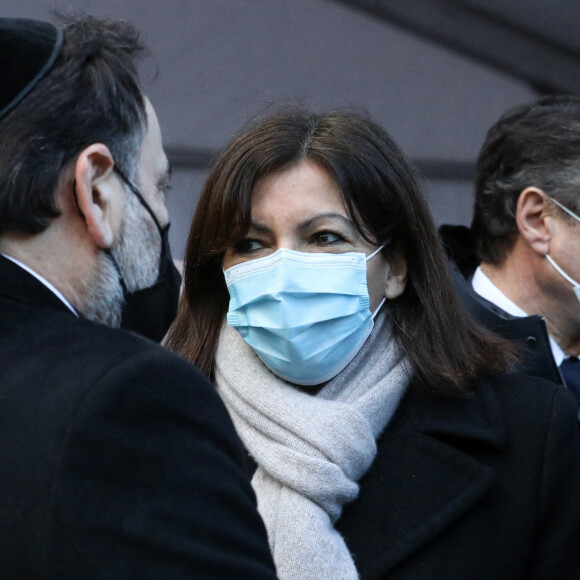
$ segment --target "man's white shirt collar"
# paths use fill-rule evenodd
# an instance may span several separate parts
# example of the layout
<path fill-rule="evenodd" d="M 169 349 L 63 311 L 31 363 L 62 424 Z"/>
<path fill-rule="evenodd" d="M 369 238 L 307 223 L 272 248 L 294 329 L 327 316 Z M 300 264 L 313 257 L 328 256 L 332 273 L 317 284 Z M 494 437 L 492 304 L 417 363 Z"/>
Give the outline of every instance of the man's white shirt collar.
<path fill-rule="evenodd" d="M 494 304 L 509 314 L 515 317 L 526 317 L 528 314 L 507 297 L 483 272 L 479 266 L 475 272 L 472 279 L 472 286 L 475 292 L 481 296 Z M 566 356 L 560 347 L 553 338 L 549 335 L 550 346 L 555 363 L 559 367 Z"/>
<path fill-rule="evenodd" d="M 78 317 L 78 313 L 76 311 L 59 290 L 54 287 L 53 285 L 40 275 L 24 264 L 13 258 L 5 254 L 1 254 L 2 256 L 11 261 L 29 273 L 50 290 L 61 300 L 74 315 Z"/>

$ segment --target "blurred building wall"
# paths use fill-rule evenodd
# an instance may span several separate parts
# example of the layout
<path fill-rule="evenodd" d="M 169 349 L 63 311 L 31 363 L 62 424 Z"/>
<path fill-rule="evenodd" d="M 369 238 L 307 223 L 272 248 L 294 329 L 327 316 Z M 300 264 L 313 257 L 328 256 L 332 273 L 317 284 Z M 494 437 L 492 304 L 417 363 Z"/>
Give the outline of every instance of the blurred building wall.
<path fill-rule="evenodd" d="M 123 0 L 0 0 L 0 12 L 3 16 L 49 18 L 54 9 L 67 13 L 89 12 L 99 16 L 124 18 L 136 24 L 155 57 L 144 64 L 147 91 L 158 113 L 168 151 L 185 151 L 176 167 L 168 204 L 173 224 L 170 236 L 176 257 L 181 257 L 192 213 L 206 173 L 202 160 L 223 147 L 230 137 L 264 107 L 296 97 L 319 109 L 349 106 L 365 108 L 425 170 L 424 188 L 437 223 L 469 223 L 472 212 L 472 167 L 487 130 L 507 108 L 538 96 L 525 84 L 333 0 Z"/>

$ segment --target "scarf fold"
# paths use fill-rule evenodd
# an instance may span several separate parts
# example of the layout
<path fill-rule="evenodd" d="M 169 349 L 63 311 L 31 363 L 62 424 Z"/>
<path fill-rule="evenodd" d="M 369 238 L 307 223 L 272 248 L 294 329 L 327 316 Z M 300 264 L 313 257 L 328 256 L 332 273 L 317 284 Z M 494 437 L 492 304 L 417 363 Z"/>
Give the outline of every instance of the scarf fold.
<path fill-rule="evenodd" d="M 384 313 L 379 313 L 372 332 L 360 351 L 344 370 L 323 386 L 316 395 L 309 394 L 276 376 L 264 365 L 238 332 L 224 323 L 221 332 L 216 355 L 216 386 L 230 413 L 239 436 L 259 467 L 251 481 L 257 497 L 259 511 L 265 523 L 278 575 L 281 580 L 349 580 L 358 578 L 356 567 L 343 539 L 334 528 L 344 505 L 357 498 L 359 487 L 357 482 L 369 468 L 376 454 L 376 440 L 393 415 L 409 382 L 412 368 L 391 337 L 389 324 Z"/>

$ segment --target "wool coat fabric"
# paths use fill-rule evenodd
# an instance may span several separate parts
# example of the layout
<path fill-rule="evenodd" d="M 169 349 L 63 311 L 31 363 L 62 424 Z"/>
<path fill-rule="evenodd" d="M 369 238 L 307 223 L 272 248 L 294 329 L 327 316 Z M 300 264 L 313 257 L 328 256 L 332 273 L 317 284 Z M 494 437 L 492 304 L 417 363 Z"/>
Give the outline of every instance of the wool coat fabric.
<path fill-rule="evenodd" d="M 362 580 L 579 580 L 580 575 L 580 438 L 575 402 L 564 386 L 519 374 L 494 376 L 478 381 L 469 396 L 454 400 L 422 395 L 412 381 L 391 421 L 377 441 L 377 457 L 360 481 L 359 497 L 346 506 L 334 527 L 342 534 Z M 246 459 L 250 474 L 257 468 L 249 454 Z"/>
<path fill-rule="evenodd" d="M 240 444 L 224 406 L 209 381 L 193 367 L 152 342 L 138 336 L 76 318 L 54 294 L 23 269 L 0 256 L 0 514 L 0 579 L 13 580 L 152 579 L 274 579 L 275 574 L 263 524 L 256 510 L 255 497 L 241 463 Z"/>
<path fill-rule="evenodd" d="M 493 377 L 479 382 L 470 397 L 452 400 L 422 396 L 411 385 L 393 418 L 378 441 L 378 454 L 372 466 L 360 481 L 360 496 L 351 504 L 347 505 L 336 527 L 344 536 L 362 580 L 550 580 L 573 580 L 580 577 L 580 445 L 575 403 L 565 387 L 548 382 L 519 375 Z"/>

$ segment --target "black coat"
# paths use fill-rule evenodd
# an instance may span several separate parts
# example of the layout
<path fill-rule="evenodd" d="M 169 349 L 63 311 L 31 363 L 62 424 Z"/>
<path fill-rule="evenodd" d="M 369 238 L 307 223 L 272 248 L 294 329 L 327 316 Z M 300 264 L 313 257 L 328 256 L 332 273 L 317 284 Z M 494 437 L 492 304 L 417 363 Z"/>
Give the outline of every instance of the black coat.
<path fill-rule="evenodd" d="M 564 384 L 558 368 L 553 358 L 545 321 L 539 316 L 516 317 L 512 316 L 474 291 L 470 281 L 479 263 L 470 230 L 463 226 L 453 226 L 443 225 L 439 231 L 443 244 L 451 260 L 451 271 L 456 289 L 465 307 L 482 325 L 508 339 L 514 340 L 521 347 L 522 359 L 520 370 L 525 374 L 547 379 L 559 384 Z"/>
<path fill-rule="evenodd" d="M 363 580 L 577 580 L 580 576 L 580 443 L 574 400 L 563 386 L 519 375 L 494 377 L 479 383 L 472 396 L 455 400 L 442 400 L 422 396 L 410 388 L 392 420 L 378 441 L 378 454 L 372 466 L 360 481 L 360 496 L 351 504 L 347 505 L 336 527 L 343 535 Z"/>
<path fill-rule="evenodd" d="M 378 440 L 378 452 L 374 463 L 360 481 L 360 496 L 346 507 L 336 526 L 352 553 L 362 580 L 580 580 L 580 440 L 575 401 L 564 387 L 552 357 L 545 324 L 539 317 L 513 318 L 476 294 L 466 279 L 478 264 L 462 244 L 456 257 L 455 282 L 464 304 L 485 326 L 525 345 L 526 356 L 522 365 L 523 372 L 554 381 L 550 382 L 522 374 L 491 377 L 478 383 L 470 397 L 452 400 L 426 397 L 410 387 L 388 427 Z"/>
<path fill-rule="evenodd" d="M 254 495 L 241 464 L 240 445 L 226 410 L 208 380 L 191 365 L 144 338 L 76 318 L 53 293 L 22 269 L 0 256 L 0 577 L 4 580 L 55 579 L 153 579 L 233 578 L 264 579 L 276 578 L 263 524 L 257 513 Z"/>

